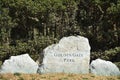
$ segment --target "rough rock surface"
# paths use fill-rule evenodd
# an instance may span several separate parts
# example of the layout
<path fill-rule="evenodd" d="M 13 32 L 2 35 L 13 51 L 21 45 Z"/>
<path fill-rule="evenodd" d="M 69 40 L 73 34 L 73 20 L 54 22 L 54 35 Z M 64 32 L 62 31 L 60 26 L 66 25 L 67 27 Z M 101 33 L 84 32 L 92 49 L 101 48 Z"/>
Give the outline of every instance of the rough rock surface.
<path fill-rule="evenodd" d="M 43 54 L 44 56 L 42 64 L 39 66 L 38 73 L 42 73 L 40 74 L 47 73 L 62 73 L 60 72 L 69 73 L 89 73 L 89 69 L 90 55 L 90 47 L 88 39 L 84 37 L 80 36 L 68 36 L 70 37 L 65 37 L 60 40 L 58 44 L 54 44 L 44 49 Z"/>
<path fill-rule="evenodd" d="M 98 75 L 108 76 L 112 76 L 110 75 L 115 76 L 116 76 L 120 75 L 120 72 L 117 66 L 111 62 L 110 61 L 106 61 L 101 59 L 95 59 L 97 60 L 93 60 L 91 63 L 90 68 L 91 73 Z"/>
<path fill-rule="evenodd" d="M 38 64 L 34 62 L 32 58 L 27 54 L 22 54 L 24 55 L 12 56 L 11 57 L 11 58 L 7 60 L 5 60 L 5 61 L 1 67 L 0 72 L 1 73 L 37 73 L 38 65 Z"/>

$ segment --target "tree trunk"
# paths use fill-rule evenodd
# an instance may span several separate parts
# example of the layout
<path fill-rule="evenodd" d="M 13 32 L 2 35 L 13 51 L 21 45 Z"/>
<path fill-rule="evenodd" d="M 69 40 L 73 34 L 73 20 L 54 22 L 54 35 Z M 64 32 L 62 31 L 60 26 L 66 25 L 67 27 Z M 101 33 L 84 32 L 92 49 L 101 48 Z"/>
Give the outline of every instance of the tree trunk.
<path fill-rule="evenodd" d="M 39 32 L 37 28 L 34 27 L 33 30 L 33 36 L 36 44 L 38 36 Z"/>

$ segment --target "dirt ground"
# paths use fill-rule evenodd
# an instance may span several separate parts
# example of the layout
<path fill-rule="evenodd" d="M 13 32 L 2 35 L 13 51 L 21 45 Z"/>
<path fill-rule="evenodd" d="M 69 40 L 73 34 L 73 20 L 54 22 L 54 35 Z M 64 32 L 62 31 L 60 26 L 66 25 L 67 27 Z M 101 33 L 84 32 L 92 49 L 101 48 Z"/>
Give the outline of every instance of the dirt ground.
<path fill-rule="evenodd" d="M 12 73 L 8 73 L 6 74 L 0 74 L 0 80 L 120 80 L 120 76 L 98 76 L 91 74 L 67 74 L 61 73 L 57 74 L 59 73 L 53 74 L 41 74 L 43 75 L 39 74 L 24 74 L 18 73 L 10 74 Z"/>

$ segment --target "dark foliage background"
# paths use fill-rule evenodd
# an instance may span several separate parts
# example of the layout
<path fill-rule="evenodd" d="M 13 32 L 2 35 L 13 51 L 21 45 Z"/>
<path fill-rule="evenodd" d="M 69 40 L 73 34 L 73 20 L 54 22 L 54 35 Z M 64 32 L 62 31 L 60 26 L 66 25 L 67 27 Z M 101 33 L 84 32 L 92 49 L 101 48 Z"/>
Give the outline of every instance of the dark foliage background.
<path fill-rule="evenodd" d="M 12 55 L 17 55 L 27 53 L 29 53 L 34 60 L 37 60 L 39 55 L 45 47 L 51 44 L 58 42 L 62 37 L 66 36 L 75 35 L 79 35 L 84 36 L 88 38 L 92 49 L 91 50 L 92 54 L 91 55 L 91 60 L 98 58 L 100 58 L 114 62 L 119 66 L 120 62 L 120 10 L 120 0 L 0 0 L 0 60 L 1 64 L 5 59 L 7 59 Z"/>

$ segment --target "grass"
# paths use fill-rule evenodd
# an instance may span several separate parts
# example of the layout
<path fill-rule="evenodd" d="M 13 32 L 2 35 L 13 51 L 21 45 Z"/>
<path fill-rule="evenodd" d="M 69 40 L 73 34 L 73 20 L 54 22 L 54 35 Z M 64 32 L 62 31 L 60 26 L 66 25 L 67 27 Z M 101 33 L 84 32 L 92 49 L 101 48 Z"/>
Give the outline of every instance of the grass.
<path fill-rule="evenodd" d="M 41 74 L 43 75 L 37 74 L 27 74 L 15 73 L 13 74 L 9 73 L 7 74 L 0 74 L 0 80 L 120 80 L 120 77 L 118 76 L 98 76 L 91 74 L 72 74 L 58 73 L 54 74 L 56 73 L 52 74 Z"/>
<path fill-rule="evenodd" d="M 23 77 L 19 77 L 19 79 L 17 80 L 24 80 L 24 78 Z"/>
<path fill-rule="evenodd" d="M 116 77 L 120 80 L 120 76 Z"/>
<path fill-rule="evenodd" d="M 75 75 L 73 74 L 68 74 L 68 77 L 73 77 Z"/>
<path fill-rule="evenodd" d="M 62 78 L 58 79 L 60 80 L 68 80 L 68 78 L 66 77 Z"/>
<path fill-rule="evenodd" d="M 90 80 L 87 78 L 82 78 L 82 80 Z"/>
<path fill-rule="evenodd" d="M 15 76 L 20 76 L 22 74 L 20 73 L 14 73 Z"/>

